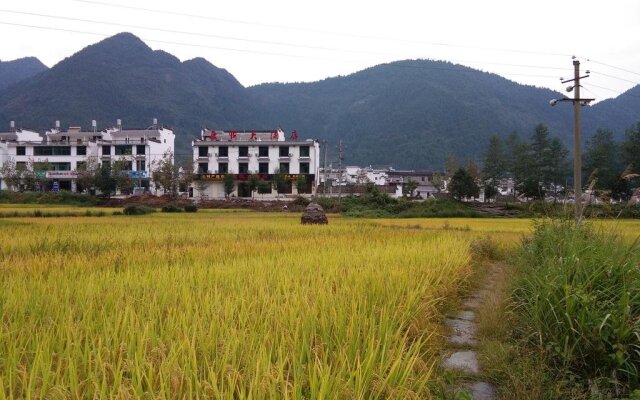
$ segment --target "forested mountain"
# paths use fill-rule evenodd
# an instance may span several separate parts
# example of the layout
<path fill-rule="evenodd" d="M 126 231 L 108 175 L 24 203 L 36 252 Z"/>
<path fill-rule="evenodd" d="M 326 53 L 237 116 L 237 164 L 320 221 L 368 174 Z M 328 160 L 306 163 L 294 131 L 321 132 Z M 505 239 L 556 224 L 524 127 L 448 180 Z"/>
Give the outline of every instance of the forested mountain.
<path fill-rule="evenodd" d="M 34 57 L 28 57 L 9 61 L 0 62 L 0 91 L 11 85 L 33 76 L 48 69 L 41 61 Z"/>
<path fill-rule="evenodd" d="M 305 138 L 311 137 L 329 141 L 329 160 L 336 160 L 336 146 L 341 139 L 345 148 L 345 163 L 362 164 L 390 164 L 397 168 L 426 168 L 441 169 L 446 153 L 454 153 L 461 157 L 478 158 L 486 146 L 488 137 L 495 133 L 505 136 L 514 131 L 528 138 L 538 122 L 546 124 L 552 133 L 570 145 L 573 132 L 573 112 L 569 103 L 550 108 L 549 99 L 563 96 L 547 89 L 520 85 L 496 75 L 445 62 L 422 60 L 407 60 L 377 66 L 346 76 L 335 77 L 311 83 L 266 84 L 245 88 L 228 72 L 200 58 L 182 62 L 168 53 L 152 50 L 132 34 L 122 33 L 86 48 L 48 70 L 0 91 L 0 121 L 16 120 L 18 126 L 45 129 L 51 127 L 55 120 L 61 120 L 62 126 L 77 125 L 89 126 L 91 120 L 96 119 L 101 128 L 113 125 L 119 117 L 126 127 L 146 127 L 154 116 L 163 124 L 175 128 L 179 153 L 188 153 L 191 139 L 199 134 L 201 126 L 222 129 L 256 129 L 281 127 L 288 132 L 295 129 Z M 583 137 L 587 138 L 599 127 L 611 129 L 620 137 L 626 127 L 640 120 L 640 88 L 636 87 L 624 95 L 583 109 Z"/>

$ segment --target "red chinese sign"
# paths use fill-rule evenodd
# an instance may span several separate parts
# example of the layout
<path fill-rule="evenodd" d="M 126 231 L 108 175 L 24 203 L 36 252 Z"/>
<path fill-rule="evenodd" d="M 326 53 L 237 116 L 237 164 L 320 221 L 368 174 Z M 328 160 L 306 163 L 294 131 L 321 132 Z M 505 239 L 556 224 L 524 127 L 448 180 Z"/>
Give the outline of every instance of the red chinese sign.
<path fill-rule="evenodd" d="M 217 132 L 213 130 L 210 133 L 210 139 L 215 141 L 219 139 L 217 137 Z"/>

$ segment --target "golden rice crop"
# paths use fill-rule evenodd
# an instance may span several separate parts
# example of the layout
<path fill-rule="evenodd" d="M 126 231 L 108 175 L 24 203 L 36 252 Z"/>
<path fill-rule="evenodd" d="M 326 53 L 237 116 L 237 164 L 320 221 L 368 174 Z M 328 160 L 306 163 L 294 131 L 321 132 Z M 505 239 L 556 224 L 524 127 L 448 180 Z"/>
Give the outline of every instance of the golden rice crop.
<path fill-rule="evenodd" d="M 427 398 L 438 347 L 439 301 L 453 294 L 469 274 L 469 241 L 464 232 L 403 228 L 359 220 L 332 218 L 330 226 L 300 226 L 298 216 L 234 212 L 201 212 L 189 215 L 156 214 L 142 217 L 23 218 L 0 221 L 0 322 L 0 398 L 111 398 L 115 397 L 184 398 Z"/>

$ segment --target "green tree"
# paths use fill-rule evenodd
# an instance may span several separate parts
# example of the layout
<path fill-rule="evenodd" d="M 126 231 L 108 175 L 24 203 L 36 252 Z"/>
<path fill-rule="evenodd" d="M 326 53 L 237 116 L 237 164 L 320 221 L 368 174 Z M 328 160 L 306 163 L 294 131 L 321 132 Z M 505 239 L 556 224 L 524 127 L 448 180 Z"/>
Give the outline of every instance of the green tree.
<path fill-rule="evenodd" d="M 247 181 L 247 186 L 250 191 L 253 199 L 253 195 L 256 190 L 257 190 L 260 180 L 259 176 L 252 174 Z"/>
<path fill-rule="evenodd" d="M 223 180 L 223 187 L 226 199 L 227 197 L 228 199 L 233 192 L 235 188 L 235 184 L 234 180 L 233 175 L 227 173 L 227 174 L 224 175 Z"/>
<path fill-rule="evenodd" d="M 273 178 L 273 182 L 272 180 L 273 187 L 279 195 L 287 192 L 288 190 L 288 186 L 285 175 L 283 172 L 282 174 L 278 168 L 274 173 Z"/>
<path fill-rule="evenodd" d="M 162 189 L 166 195 L 167 193 L 172 197 L 177 197 L 179 187 L 180 175 L 179 168 L 173 163 L 174 157 L 173 153 L 169 150 L 164 153 L 162 158 L 154 161 L 152 167 L 152 178 L 157 189 L 158 187 Z"/>
<path fill-rule="evenodd" d="M 14 159 L 7 159 L 0 167 L 0 177 L 4 180 L 5 184 L 9 190 L 13 190 L 19 188 L 21 181 L 22 177 L 22 173 L 21 169 L 17 168 Z"/>
<path fill-rule="evenodd" d="M 507 171 L 507 161 L 506 159 L 504 145 L 500 137 L 496 135 L 491 135 L 488 146 L 483 158 L 483 165 L 482 172 L 486 184 L 496 187 L 502 179 L 506 177 Z"/>
<path fill-rule="evenodd" d="M 31 188 L 31 190 L 36 190 L 43 191 L 49 181 L 46 175 L 47 171 L 51 170 L 51 165 L 47 158 L 43 161 L 36 161 L 29 159 L 27 166 L 27 171 L 22 175 L 29 181 L 29 185 Z"/>
<path fill-rule="evenodd" d="M 268 181 L 266 181 L 260 180 L 258 184 L 257 189 L 258 193 L 262 195 L 271 193 L 272 189 L 272 184 Z"/>
<path fill-rule="evenodd" d="M 531 174 L 530 179 L 535 180 L 541 185 L 546 186 L 549 182 L 550 145 L 549 132 L 547 127 L 543 124 L 538 124 L 534 130 L 529 148 L 531 155 Z"/>
<path fill-rule="evenodd" d="M 596 133 L 588 140 L 583 162 L 583 176 L 590 180 L 595 180 L 594 189 L 612 191 L 618 183 L 622 169 L 617 161 L 618 147 L 613 138 L 613 132 L 603 129 L 598 129 Z"/>
<path fill-rule="evenodd" d="M 449 184 L 449 191 L 453 198 L 460 201 L 465 197 L 469 198 L 473 198 L 479 196 L 479 188 L 474 178 L 463 168 L 459 168 L 453 175 Z"/>
<path fill-rule="evenodd" d="M 552 186 L 554 195 L 554 200 L 557 200 L 558 188 L 560 186 L 566 186 L 567 177 L 569 173 L 568 150 L 562 143 L 559 138 L 555 137 L 550 141 L 548 163 L 548 178 L 549 182 Z"/>
<path fill-rule="evenodd" d="M 116 188 L 116 182 L 112 175 L 111 167 L 110 163 L 105 162 L 100 165 L 97 171 L 96 182 L 95 186 L 100 192 L 102 197 L 110 197 Z"/>
<path fill-rule="evenodd" d="M 76 183 L 78 187 L 82 190 L 86 189 L 90 193 L 94 192 L 96 188 L 97 177 L 99 168 L 100 167 L 96 157 L 90 157 L 82 164 L 78 163 L 76 170 Z"/>
<path fill-rule="evenodd" d="M 402 189 L 404 197 L 405 196 L 413 197 L 414 196 L 414 192 L 417 188 L 419 183 L 409 178 L 408 182 L 404 183 Z"/>
<path fill-rule="evenodd" d="M 532 178 L 531 173 L 533 169 L 533 160 L 529 148 L 529 144 L 525 142 L 518 142 L 513 150 L 513 163 L 511 173 L 515 190 L 518 193 L 522 194 L 526 192 L 530 194 L 530 190 L 524 188 L 530 189 L 531 183 L 535 181 L 535 178 Z"/>
<path fill-rule="evenodd" d="M 447 177 L 452 177 L 455 172 L 460 168 L 460 162 L 457 157 L 453 154 L 449 153 L 446 157 L 445 162 L 445 173 Z"/>
<path fill-rule="evenodd" d="M 640 178 L 634 175 L 640 175 L 640 122 L 633 125 L 625 131 L 625 138 L 621 146 L 622 148 L 622 157 L 625 167 L 625 179 L 632 185 L 636 185 L 640 184 Z"/>
<path fill-rule="evenodd" d="M 299 175 L 295 183 L 298 194 L 306 193 L 307 189 L 307 181 L 305 175 Z"/>
<path fill-rule="evenodd" d="M 437 173 L 434 173 L 432 178 L 432 182 L 438 193 L 442 190 L 442 186 L 444 182 L 444 181 L 441 174 Z"/>
<path fill-rule="evenodd" d="M 118 188 L 122 194 L 132 194 L 134 186 L 134 182 L 130 175 L 131 167 L 131 161 L 124 158 L 119 159 L 114 161 L 111 170 L 111 174 L 115 182 L 117 190 Z"/>

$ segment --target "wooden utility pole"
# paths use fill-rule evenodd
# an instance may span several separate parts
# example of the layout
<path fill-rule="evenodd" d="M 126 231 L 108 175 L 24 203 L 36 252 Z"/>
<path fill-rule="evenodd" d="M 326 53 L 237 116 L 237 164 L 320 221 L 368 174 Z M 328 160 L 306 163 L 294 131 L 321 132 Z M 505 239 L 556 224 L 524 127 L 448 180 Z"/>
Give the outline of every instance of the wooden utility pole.
<path fill-rule="evenodd" d="M 580 61 L 574 58 L 573 62 L 574 70 L 574 79 L 560 80 L 564 83 L 574 82 L 574 85 L 567 88 L 567 92 L 574 91 L 574 95 L 573 99 L 565 97 L 561 99 L 554 99 L 550 101 L 550 106 L 555 106 L 558 102 L 565 101 L 572 101 L 574 108 L 574 177 L 575 221 L 576 225 L 579 225 L 582 217 L 582 211 L 581 170 L 581 151 L 580 128 L 580 110 L 582 106 L 586 106 L 595 99 L 591 98 L 580 98 L 580 79 L 588 77 L 590 72 L 586 70 L 586 75 L 580 77 Z"/>

